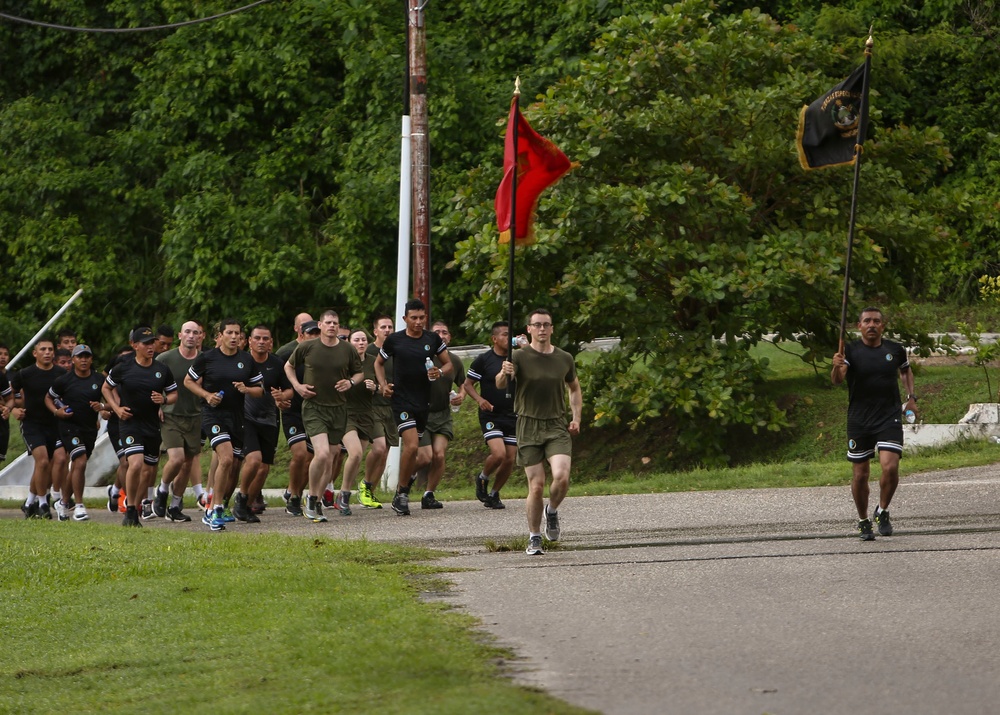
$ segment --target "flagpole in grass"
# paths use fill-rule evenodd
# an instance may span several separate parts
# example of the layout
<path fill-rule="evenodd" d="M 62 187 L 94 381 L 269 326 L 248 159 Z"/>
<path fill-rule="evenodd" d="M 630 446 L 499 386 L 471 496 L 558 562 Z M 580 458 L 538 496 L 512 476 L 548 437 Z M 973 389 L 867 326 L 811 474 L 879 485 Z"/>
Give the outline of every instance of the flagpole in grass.
<path fill-rule="evenodd" d="M 514 317 L 514 276 L 515 254 L 517 231 L 517 186 L 518 172 L 516 151 L 518 144 L 518 121 L 513 121 L 510 126 L 513 133 L 513 144 L 515 148 L 514 165 L 512 176 L 511 197 L 511 213 L 509 251 L 508 291 L 508 311 L 509 355 L 513 355 L 515 338 Z M 515 80 L 515 84 L 512 102 L 515 118 L 519 113 L 520 80 L 518 75 Z M 509 381 L 506 395 L 510 396 Z"/>
<path fill-rule="evenodd" d="M 854 149 L 854 174 L 849 223 L 847 248 L 845 262 L 845 272 L 839 330 L 839 340 L 838 353 L 844 353 L 850 281 L 850 275 L 856 220 L 856 213 L 863 148 L 863 143 L 867 129 L 870 73 L 873 44 L 872 29 L 865 44 L 865 60 L 863 77 L 859 124 L 857 138 Z"/>

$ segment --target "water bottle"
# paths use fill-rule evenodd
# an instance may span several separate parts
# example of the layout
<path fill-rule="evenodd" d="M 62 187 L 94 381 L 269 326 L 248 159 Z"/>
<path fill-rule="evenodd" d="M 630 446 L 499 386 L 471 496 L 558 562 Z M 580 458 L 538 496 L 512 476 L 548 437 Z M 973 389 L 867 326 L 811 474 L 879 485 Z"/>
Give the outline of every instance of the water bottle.
<path fill-rule="evenodd" d="M 221 405 L 221 401 L 224 396 L 225 392 L 224 390 L 221 390 L 216 393 L 216 396 L 218 396 L 220 400 Z M 217 404 L 216 407 L 218 406 Z"/>
<path fill-rule="evenodd" d="M 428 381 L 434 381 L 438 378 L 430 376 L 430 372 L 434 367 L 431 357 L 427 357 L 425 361 L 425 367 L 428 372 Z"/>
<path fill-rule="evenodd" d="M 73 415 L 73 410 L 67 406 L 62 400 L 58 398 L 54 398 L 53 403 L 57 410 L 63 410 L 65 407 L 65 414 L 69 415 Z"/>
<path fill-rule="evenodd" d="M 522 336 L 517 336 L 515 340 L 515 346 L 521 348 L 526 347 L 529 343 L 528 337 Z"/>
<path fill-rule="evenodd" d="M 460 405 L 450 404 L 450 408 L 453 413 L 458 413 L 460 410 Z M 450 391 L 449 398 L 453 400 L 458 397 L 458 393 L 454 389 Z"/>
<path fill-rule="evenodd" d="M 914 424 L 916 421 L 916 413 L 912 410 L 906 410 L 904 414 L 905 421 L 909 424 Z"/>

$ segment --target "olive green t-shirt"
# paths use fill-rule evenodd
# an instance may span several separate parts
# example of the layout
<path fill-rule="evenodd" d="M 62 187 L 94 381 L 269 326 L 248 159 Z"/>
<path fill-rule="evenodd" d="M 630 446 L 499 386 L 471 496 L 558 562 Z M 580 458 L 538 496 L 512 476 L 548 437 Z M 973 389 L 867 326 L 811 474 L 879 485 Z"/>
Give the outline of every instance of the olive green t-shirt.
<path fill-rule="evenodd" d="M 515 367 L 515 385 L 514 406 L 516 415 L 539 419 L 565 418 L 567 385 L 576 379 L 575 361 L 569 353 L 555 346 L 552 353 L 542 353 L 529 346 L 513 352 L 512 361 Z"/>
<path fill-rule="evenodd" d="M 364 380 L 376 381 L 375 370 L 374 372 L 375 355 L 366 352 L 363 362 L 363 369 L 364 379 L 360 382 L 356 384 L 346 393 L 347 397 L 347 404 L 349 413 L 354 413 L 371 412 L 373 403 L 373 399 L 374 393 L 366 387 Z"/>
<path fill-rule="evenodd" d="M 385 398 L 382 394 L 382 385 L 379 385 L 379 389 L 373 394 L 373 405 L 382 407 L 387 406 L 391 406 L 392 403 L 390 398 Z M 394 381 L 393 374 L 394 376 L 393 367 L 394 359 L 390 357 L 384 364 L 384 370 L 387 381 L 391 383 Z M 373 341 L 367 348 L 366 354 L 372 356 L 373 359 L 379 355 L 380 348 Z"/>
<path fill-rule="evenodd" d="M 161 409 L 166 414 L 171 414 L 177 417 L 196 417 L 201 415 L 201 400 L 183 384 L 189 368 L 194 364 L 196 358 L 186 359 L 180 353 L 179 348 L 175 348 L 155 356 L 156 360 L 168 366 L 177 381 L 177 391 L 178 397 L 176 402 L 170 405 L 163 405 Z"/>
<path fill-rule="evenodd" d="M 465 370 L 462 360 L 456 355 L 449 352 L 449 357 L 452 364 L 452 372 L 449 380 L 446 375 L 430 383 L 429 409 L 432 412 L 448 409 L 450 405 L 450 394 L 453 389 L 457 390 L 464 384 L 466 376 Z M 435 365 L 443 370 L 443 364 L 439 356 L 434 356 L 433 360 Z"/>
<path fill-rule="evenodd" d="M 342 340 L 332 346 L 325 346 L 319 338 L 300 343 L 288 359 L 288 363 L 294 368 L 300 365 L 304 366 L 302 383 L 312 385 L 316 395 L 308 400 L 320 406 L 345 406 L 347 401 L 346 393 L 339 393 L 335 387 L 336 383 L 362 371 L 362 363 L 355 349 L 347 342 Z"/>

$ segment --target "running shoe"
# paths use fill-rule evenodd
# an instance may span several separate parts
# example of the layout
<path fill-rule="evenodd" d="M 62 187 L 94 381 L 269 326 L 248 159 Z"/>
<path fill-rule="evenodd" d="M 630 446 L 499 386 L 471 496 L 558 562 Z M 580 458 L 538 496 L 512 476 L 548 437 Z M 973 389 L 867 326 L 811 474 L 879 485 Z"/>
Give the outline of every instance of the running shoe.
<path fill-rule="evenodd" d="M 267 507 L 267 504 L 263 497 L 258 495 L 250 506 L 250 512 L 253 514 L 258 515 L 263 514 Z"/>
<path fill-rule="evenodd" d="M 371 486 L 366 482 L 362 481 L 359 487 L 358 496 L 358 501 L 364 508 L 381 509 L 382 505 L 375 497 Z"/>
<path fill-rule="evenodd" d="M 123 526 L 141 528 L 142 526 L 139 519 L 139 513 L 136 507 L 131 506 L 127 506 L 122 523 Z"/>
<path fill-rule="evenodd" d="M 117 513 L 119 508 L 119 494 L 113 493 L 113 486 L 109 486 L 107 492 L 108 490 L 108 498 L 107 507 L 110 513 Z"/>
<path fill-rule="evenodd" d="M 558 514 L 550 511 L 548 505 L 545 506 L 545 517 L 546 521 L 545 530 L 545 538 L 553 542 L 558 541 L 560 537 L 560 526 Z"/>
<path fill-rule="evenodd" d="M 306 506 L 303 511 L 305 517 L 316 523 L 326 522 L 327 518 L 323 513 L 323 505 L 321 500 L 318 500 L 313 497 L 309 497 Z"/>
<path fill-rule="evenodd" d="M 859 520 L 858 525 L 859 538 L 863 541 L 871 541 L 875 540 L 871 519 L 867 519 Z"/>
<path fill-rule="evenodd" d="M 260 518 L 251 510 L 249 510 L 247 516 L 246 522 L 250 524 L 260 523 Z"/>
<path fill-rule="evenodd" d="M 890 519 L 889 510 L 884 510 L 878 511 L 877 509 L 872 519 L 878 526 L 878 531 L 881 536 L 891 536 L 893 533 L 893 528 Z"/>
<path fill-rule="evenodd" d="M 336 504 L 337 509 L 340 511 L 341 516 L 352 516 L 352 511 L 350 507 L 350 492 L 342 491 L 338 493 Z"/>
<path fill-rule="evenodd" d="M 143 520 L 150 520 L 157 517 L 153 510 L 153 504 L 152 500 L 146 499 L 141 502 L 141 516 Z"/>
<path fill-rule="evenodd" d="M 327 489 L 323 492 L 322 501 L 322 506 L 328 508 L 335 507 L 336 498 L 332 490 Z"/>
<path fill-rule="evenodd" d="M 59 522 L 60 521 L 67 521 L 70 517 L 67 511 L 66 507 L 63 503 L 61 499 L 56 499 L 54 503 L 54 508 Z"/>
<path fill-rule="evenodd" d="M 443 509 L 443 504 L 435 498 L 433 492 L 428 492 L 423 495 L 421 499 L 421 509 Z"/>
<path fill-rule="evenodd" d="M 39 518 L 38 507 L 37 502 L 30 504 L 22 504 L 21 509 L 27 519 L 34 518 Z"/>
<path fill-rule="evenodd" d="M 286 503 L 285 509 L 286 513 L 293 516 L 300 517 L 304 515 L 301 504 L 301 497 L 297 496 L 290 496 Z"/>
<path fill-rule="evenodd" d="M 531 555 L 540 555 L 544 554 L 542 539 L 541 535 L 530 536 L 526 550 L 526 554 Z"/>
<path fill-rule="evenodd" d="M 166 519 L 172 522 L 186 523 L 191 521 L 191 517 L 183 513 L 183 512 L 180 506 L 170 506 L 166 512 Z"/>
<path fill-rule="evenodd" d="M 210 527 L 211 531 L 221 531 L 225 530 L 225 523 L 221 508 L 206 510 L 202 518 L 202 523 Z"/>
<path fill-rule="evenodd" d="M 82 503 L 75 506 L 73 517 L 73 521 L 84 521 L 89 520 L 89 515 L 84 505 Z"/>
<path fill-rule="evenodd" d="M 247 507 L 247 497 L 240 492 L 236 492 L 235 498 L 232 510 L 233 515 L 237 520 L 247 522 L 248 521 L 249 511 Z"/>
<path fill-rule="evenodd" d="M 236 519 L 229 507 L 224 507 L 222 512 L 224 521 L 226 523 L 232 523 L 236 521 Z"/>
<path fill-rule="evenodd" d="M 168 497 L 169 496 L 168 492 L 161 491 L 157 488 L 152 505 L 153 512 L 156 517 L 163 518 L 166 516 Z"/>
<path fill-rule="evenodd" d="M 505 506 L 500 498 L 499 493 L 497 493 L 488 495 L 484 505 L 486 508 L 500 510 L 505 509 Z"/>
<path fill-rule="evenodd" d="M 51 520 L 52 516 L 48 499 L 48 495 L 46 497 L 38 502 L 38 517 Z"/>
<path fill-rule="evenodd" d="M 289 502 L 292 498 L 292 496 L 290 492 L 286 489 L 283 493 L 283 498 L 285 502 L 286 507 L 288 506 Z"/>
<path fill-rule="evenodd" d="M 209 509 L 210 501 L 206 492 L 202 492 L 197 498 L 197 503 L 199 507 L 203 510 Z"/>
<path fill-rule="evenodd" d="M 410 515 L 409 502 L 409 496 L 407 493 L 397 492 L 391 503 L 391 508 L 398 514 L 402 516 Z"/>
<path fill-rule="evenodd" d="M 488 478 L 485 478 L 478 474 L 475 478 L 475 482 L 476 496 L 479 501 L 485 504 L 489 498 L 488 485 Z"/>

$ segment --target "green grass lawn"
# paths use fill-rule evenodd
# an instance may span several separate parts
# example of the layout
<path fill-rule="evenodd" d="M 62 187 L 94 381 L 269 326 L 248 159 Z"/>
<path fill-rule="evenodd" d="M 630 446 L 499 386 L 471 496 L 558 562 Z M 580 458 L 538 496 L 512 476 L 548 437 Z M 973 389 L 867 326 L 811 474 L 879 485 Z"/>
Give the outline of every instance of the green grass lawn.
<path fill-rule="evenodd" d="M 441 590 L 437 567 L 417 562 L 432 556 L 427 552 L 400 546 L 259 534 L 214 538 L 204 533 L 183 533 L 152 529 L 134 530 L 93 523 L 84 531 L 51 528 L 52 522 L 0 520 L 0 628 L 5 646 L 0 650 L 0 712 L 287 713 L 578 713 L 584 711 L 507 680 L 500 665 L 510 654 L 490 644 L 487 637 L 471 628 L 474 620 L 439 603 L 419 598 L 421 592 Z"/>

